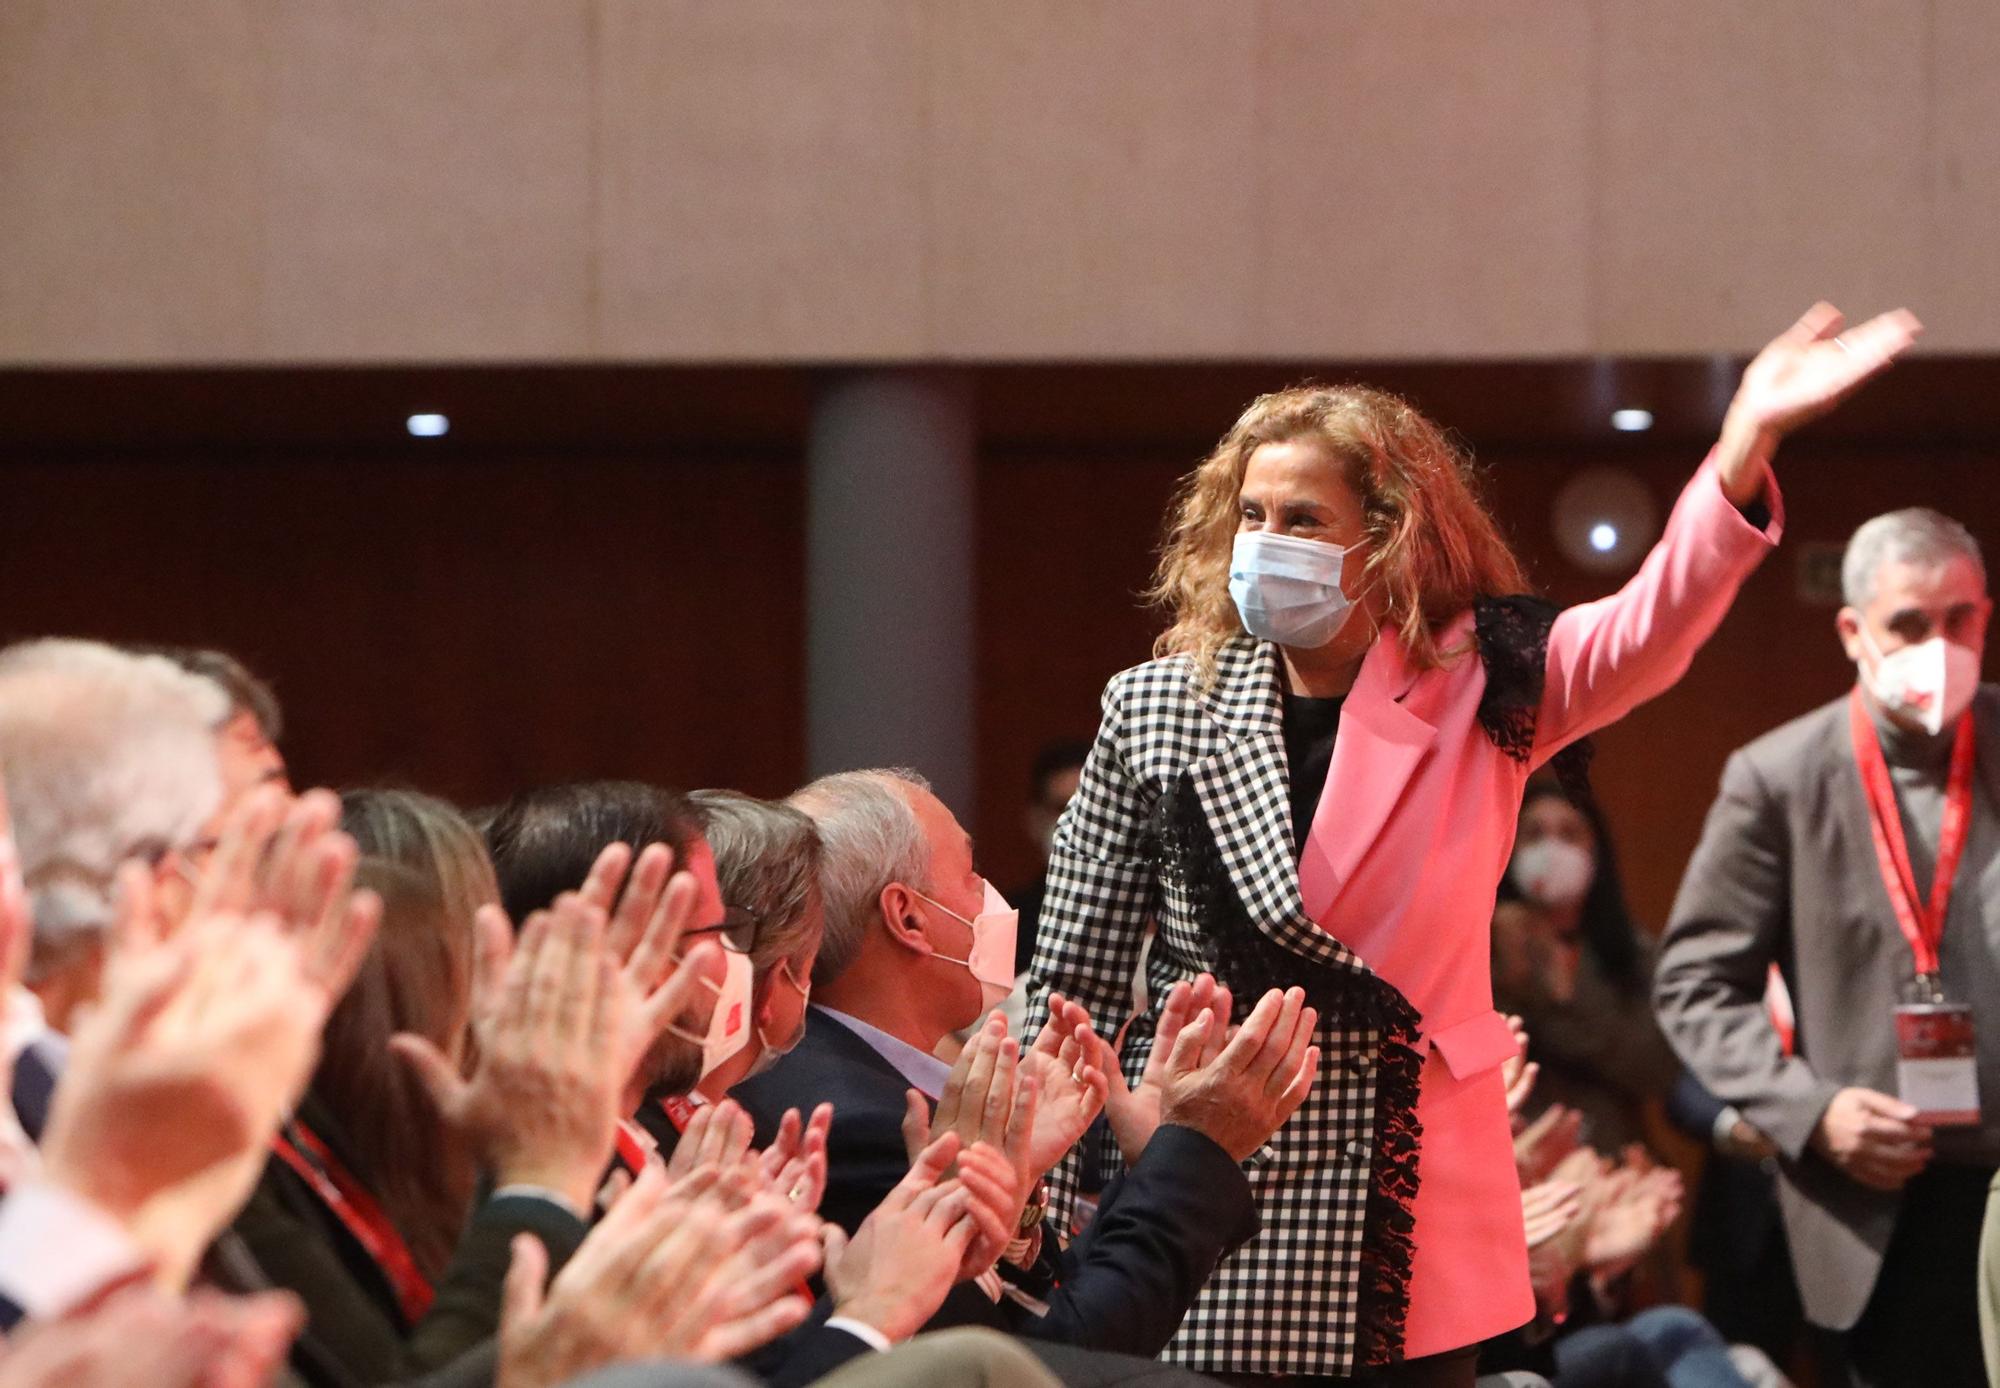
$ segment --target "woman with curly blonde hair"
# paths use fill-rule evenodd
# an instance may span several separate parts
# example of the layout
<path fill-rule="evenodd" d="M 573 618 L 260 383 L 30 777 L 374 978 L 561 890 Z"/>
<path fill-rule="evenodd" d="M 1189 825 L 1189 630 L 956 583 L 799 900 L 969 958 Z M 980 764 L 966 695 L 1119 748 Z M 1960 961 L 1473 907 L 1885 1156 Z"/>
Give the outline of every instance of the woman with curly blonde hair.
<path fill-rule="evenodd" d="M 1105 1036 L 1115 1031 L 1149 922 L 1159 934 L 1147 961 L 1149 996 L 1164 1000 L 1175 980 L 1210 970 L 1240 999 L 1288 987 L 1290 1009 L 1318 1008 L 1321 1066 L 1313 1094 L 1249 1167 L 1263 1230 L 1216 1271 L 1166 1356 L 1224 1378 L 1470 1385 L 1477 1342 L 1521 1325 L 1535 1313 L 1501 1072 L 1517 1043 L 1491 1002 L 1488 926 L 1529 773 L 1547 763 L 1575 774 L 1583 738 L 1674 683 L 1781 531 L 1781 502 L 1767 463 L 1783 435 L 1827 410 L 1909 347 L 1920 327 L 1900 310 L 1842 333 L 1840 314 L 1822 303 L 1766 347 L 1748 367 L 1715 446 L 1684 491 L 1657 545 L 1619 593 L 1561 612 L 1535 598 L 1480 496 L 1468 458 L 1408 402 L 1367 387 L 1300 387 L 1256 399 L 1180 490 L 1153 595 L 1172 615 L 1151 662 L 1114 677 L 1080 787 L 1056 833 L 1032 982 L 1031 1031 L 1051 989 L 1091 1006 Z M 1119 1060 L 1134 1089 L 1113 1085 L 1113 1131 L 1145 1131 L 1118 1111 L 1148 1104 L 1185 1017 L 1154 1010 L 1132 1020 Z M 1066 1208 L 1075 1184 L 1075 1164 L 1058 1171 L 1053 1199 Z"/>

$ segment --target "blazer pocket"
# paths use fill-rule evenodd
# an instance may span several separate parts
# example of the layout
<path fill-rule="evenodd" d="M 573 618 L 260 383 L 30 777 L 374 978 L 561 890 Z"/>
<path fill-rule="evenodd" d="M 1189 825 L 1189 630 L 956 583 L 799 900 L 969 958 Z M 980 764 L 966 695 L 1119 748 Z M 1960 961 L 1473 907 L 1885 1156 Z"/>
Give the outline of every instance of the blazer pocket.
<path fill-rule="evenodd" d="M 1429 1033 L 1427 1039 L 1440 1055 L 1454 1079 L 1464 1080 L 1513 1058 L 1520 1052 L 1517 1041 L 1504 1015 L 1496 1010 L 1487 1010 Z"/>

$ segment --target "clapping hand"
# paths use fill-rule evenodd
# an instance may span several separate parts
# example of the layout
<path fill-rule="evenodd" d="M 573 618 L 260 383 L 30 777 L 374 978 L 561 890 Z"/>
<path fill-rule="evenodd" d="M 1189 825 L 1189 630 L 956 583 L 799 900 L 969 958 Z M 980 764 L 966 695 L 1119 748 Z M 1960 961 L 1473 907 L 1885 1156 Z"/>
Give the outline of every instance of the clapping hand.
<path fill-rule="evenodd" d="M 703 1170 L 744 1179 L 752 1188 L 767 1191 L 803 1213 L 815 1213 L 825 1189 L 827 1175 L 826 1142 L 833 1114 L 832 1104 L 819 1104 L 808 1121 L 802 1121 L 796 1109 L 786 1111 L 773 1143 L 761 1153 L 752 1152 L 753 1120 L 734 1100 L 726 1098 L 715 1104 L 697 1107 L 665 1165 L 668 1176 L 681 1180 Z"/>
<path fill-rule="evenodd" d="M 1844 330 L 1844 317 L 1830 303 L 1818 302 L 1793 325 L 1763 348 L 1747 367 L 1726 416 L 1717 461 L 1724 493 L 1739 507 L 1751 503 L 1762 489 L 1765 464 L 1778 441 L 1795 429 L 1824 414 L 1907 351 L 1922 332 L 1922 324 L 1906 310 L 1898 309 Z"/>
<path fill-rule="evenodd" d="M 700 887 L 686 870 L 676 872 L 672 849 L 661 842 L 646 846 L 635 859 L 629 846 L 615 841 L 601 851 L 577 894 L 583 903 L 603 912 L 608 920 L 607 945 L 618 966 L 617 986 L 625 995 L 617 1051 L 625 1068 L 623 1112 L 636 1110 L 647 1084 L 642 1065 L 663 1032 L 695 1002 L 708 969 L 718 958 L 719 946 L 706 940 L 678 960 L 679 941 L 696 923 Z"/>
<path fill-rule="evenodd" d="M 1570 1181 L 1546 1181 L 1525 1187 L 1522 1198 L 1531 1280 L 1539 1307 L 1559 1313 L 1567 1308 L 1567 1287 L 1578 1266 L 1582 1207 L 1582 1187 Z"/>
<path fill-rule="evenodd" d="M 1146 1065 L 1138 1085 L 1128 1088 L 1113 1045 L 1100 1041 L 1100 1067 L 1107 1078 L 1106 1116 L 1114 1137 L 1128 1165 L 1137 1161 L 1159 1125 L 1175 1042 L 1187 1024 L 1205 1013 L 1212 1013 L 1215 1021 L 1207 1034 L 1201 1064 L 1218 1056 L 1227 1036 L 1234 1003 L 1229 989 L 1205 973 L 1172 985 L 1163 1004 Z"/>
<path fill-rule="evenodd" d="M 405 1033 L 392 1038 L 391 1046 L 413 1069 L 447 1121 L 463 1135 L 499 1185 L 525 1184 L 559 1192 L 578 1210 L 588 1210 L 612 1153 L 628 1064 L 616 1041 L 624 1032 L 627 996 L 606 943 L 604 911 L 567 892 L 548 910 L 531 914 L 514 947 L 504 912 L 496 906 L 482 907 L 475 918 L 477 938 L 473 1028 L 477 1044 L 477 1066 L 469 1079 L 426 1037 Z"/>
<path fill-rule="evenodd" d="M 944 1174 L 963 1155 L 957 1133 L 946 1132 L 917 1152 L 910 1171 L 860 1227 L 850 1241 L 836 1225 L 825 1227 L 827 1287 L 837 1315 L 860 1320 L 897 1342 L 913 1334 L 933 1316 L 962 1272 L 980 1233 L 973 1192 Z"/>
<path fill-rule="evenodd" d="M 331 793 L 316 790 L 288 804 L 280 791 L 254 792 L 230 817 L 196 887 L 194 903 L 181 927 L 170 935 L 153 901 L 151 872 L 135 862 L 123 866 L 101 1001 L 76 1030 L 65 1075 L 52 1107 L 42 1155 L 48 1177 L 123 1220 L 156 1261 L 160 1282 L 179 1287 L 214 1234 L 235 1215 L 261 1171 L 270 1138 L 309 1082 L 328 1015 L 367 953 L 381 915 L 379 898 L 350 890 L 356 851 L 352 840 L 332 827 L 339 807 Z"/>
<path fill-rule="evenodd" d="M 260 1388 L 274 1381 L 305 1318 L 296 1297 L 280 1291 L 239 1298 L 203 1289 L 186 1298 L 171 1298 L 153 1287 L 133 1287 L 118 1292 L 99 1306 L 67 1318 L 29 1324 L 8 1339 L 0 1353 L 0 1388 L 123 1388 L 140 1375 L 151 1388 Z"/>
<path fill-rule="evenodd" d="M 820 1265 L 819 1222 L 766 1197 L 736 1202 L 721 1197 L 711 1181 L 675 1184 L 657 1164 L 648 1166 L 591 1232 L 545 1292 L 548 1256 L 534 1236 L 517 1236 L 503 1298 L 497 1388 L 551 1388 L 606 1364 L 643 1359 L 686 1359 L 714 1363 L 747 1353 L 802 1323 L 811 1306 L 794 1288 Z"/>
<path fill-rule="evenodd" d="M 1192 1128 L 1214 1141 L 1240 1163 L 1260 1149 L 1302 1103 L 1317 1077 L 1321 1052 L 1311 1041 L 1318 1024 L 1318 1011 L 1304 1003 L 1304 989 L 1295 988 L 1267 991 L 1242 1025 L 1229 1030 L 1218 1050 L 1217 1043 L 1225 1033 L 1215 1011 L 1206 1012 L 1183 1026 L 1170 1053 L 1160 1121 Z"/>
<path fill-rule="evenodd" d="M 1628 1272 L 1655 1245 L 1680 1213 L 1684 1187 L 1678 1172 L 1657 1166 L 1641 1149 L 1633 1149 L 1622 1166 L 1599 1174 L 1595 1189 L 1587 1193 L 1588 1221 L 1582 1256 L 1583 1264 L 1599 1283 L 1606 1283 Z"/>
<path fill-rule="evenodd" d="M 1580 1149 L 1583 1118 L 1580 1112 L 1555 1103 L 1516 1135 L 1514 1142 L 1515 1159 L 1520 1177 L 1525 1185 L 1533 1185 L 1549 1178 L 1562 1162 Z"/>
<path fill-rule="evenodd" d="M 966 1182 L 977 1197 L 971 1209 L 980 1231 L 968 1250 L 962 1277 L 971 1278 L 992 1267 L 1016 1235 L 1038 1172 L 1032 1168 L 1031 1145 L 1039 1099 L 1038 1081 L 1032 1073 L 1021 1073 L 1019 1046 L 1007 1033 L 1005 1017 L 996 1011 L 964 1047 L 941 1093 L 934 1114 L 919 1091 L 907 1090 L 903 1136 L 913 1162 L 937 1134 L 956 1133 L 962 1141 L 959 1165 L 973 1167 Z"/>
<path fill-rule="evenodd" d="M 1516 1135 L 1520 1135 L 1526 1126 L 1521 1114 L 1538 1078 L 1540 1066 L 1528 1060 L 1529 1037 L 1522 1018 L 1508 1014 L 1506 1021 L 1517 1043 L 1517 1053 L 1503 1062 L 1501 1071 L 1506 1093 L 1506 1107 Z"/>
<path fill-rule="evenodd" d="M 1056 992 L 1049 997 L 1049 1015 L 1034 1043 L 1020 1058 L 1020 1073 L 1034 1077 L 1039 1093 L 1034 1128 L 1029 1142 L 1028 1164 L 1035 1177 L 1045 1176 L 1082 1138 L 1107 1101 L 1108 1077 L 1099 1055 L 1103 1048 L 1093 1030 L 1087 1010 Z"/>

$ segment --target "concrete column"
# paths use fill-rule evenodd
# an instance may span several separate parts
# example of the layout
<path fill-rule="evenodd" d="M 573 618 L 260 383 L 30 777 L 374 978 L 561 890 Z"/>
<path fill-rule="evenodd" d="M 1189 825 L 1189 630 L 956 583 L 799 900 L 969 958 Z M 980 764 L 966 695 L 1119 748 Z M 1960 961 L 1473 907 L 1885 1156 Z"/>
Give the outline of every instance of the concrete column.
<path fill-rule="evenodd" d="M 826 381 L 815 404 L 808 447 L 808 754 L 810 775 L 868 766 L 907 765 L 923 773 L 962 821 L 972 812 L 974 785 L 974 415 L 971 382 L 961 372 L 897 369 L 848 372 Z"/>

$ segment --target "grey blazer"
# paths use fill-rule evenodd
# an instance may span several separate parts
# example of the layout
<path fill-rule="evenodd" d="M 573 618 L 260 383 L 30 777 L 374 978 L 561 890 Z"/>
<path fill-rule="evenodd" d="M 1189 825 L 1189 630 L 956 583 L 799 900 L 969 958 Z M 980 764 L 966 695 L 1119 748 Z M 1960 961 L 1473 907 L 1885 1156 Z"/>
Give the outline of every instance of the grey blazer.
<path fill-rule="evenodd" d="M 1851 741 L 1846 696 L 1766 734 L 1731 756 L 1663 937 L 1653 993 L 1661 1024 L 1671 1044 L 1700 1082 L 1774 1139 L 1781 1152 L 1780 1203 L 1806 1313 L 1817 1325 L 1850 1329 L 1868 1304 L 1900 1200 L 1852 1181 L 1807 1145 L 1833 1094 L 1850 1084 L 1896 1093 L 1896 1053 L 1892 1009 L 1914 966 L 1881 880 Z M 1976 862 L 1970 851 L 1961 874 L 1981 873 L 1982 890 L 1956 893 L 1947 923 L 1942 959 L 1946 983 L 1962 996 L 1990 999 L 2000 958 L 2000 912 L 1980 902 L 2000 904 L 2000 864 Z M 1975 815 L 1991 820 L 2000 804 L 2000 687 L 1982 685 L 1974 699 L 1978 744 Z M 1786 1057 L 1763 1005 L 1767 967 L 1778 963 L 1798 1015 L 1795 1054 Z M 1982 1040 L 1982 1098 L 1990 1128 L 2000 1101 L 1985 1073 L 2000 1043 L 1989 1026 Z"/>

